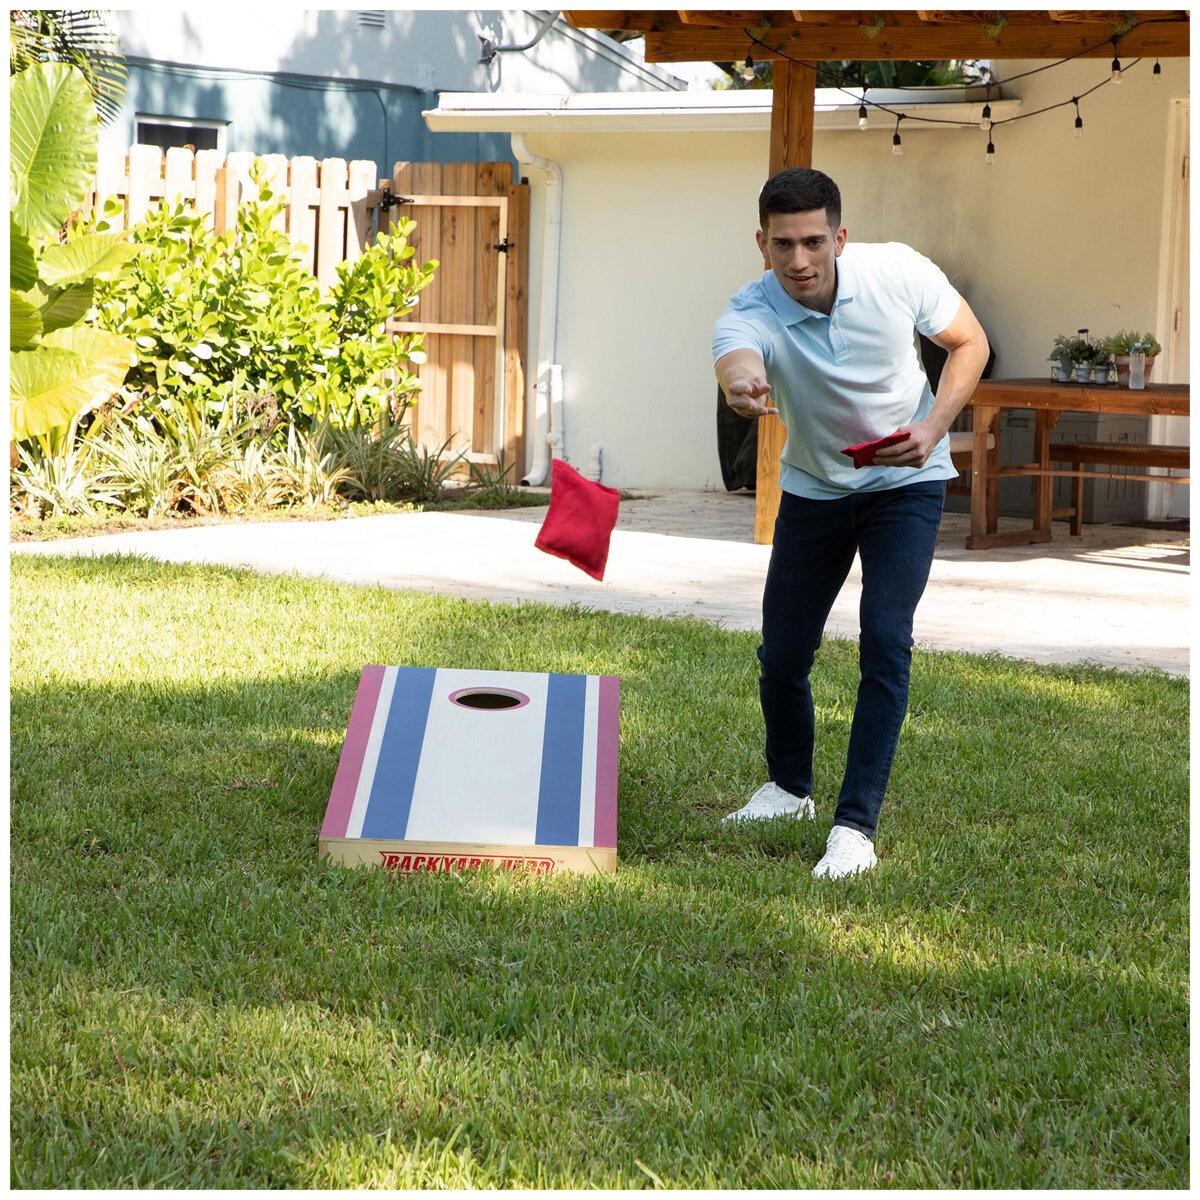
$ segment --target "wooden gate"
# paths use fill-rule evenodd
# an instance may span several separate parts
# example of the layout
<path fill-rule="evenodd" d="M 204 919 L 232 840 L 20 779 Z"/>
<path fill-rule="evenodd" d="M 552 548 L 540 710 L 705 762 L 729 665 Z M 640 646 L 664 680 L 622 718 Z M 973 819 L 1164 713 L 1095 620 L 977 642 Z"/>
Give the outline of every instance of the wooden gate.
<path fill-rule="evenodd" d="M 432 282 L 421 294 L 417 309 L 389 325 L 393 330 L 423 332 L 427 358 L 417 371 L 422 384 L 414 415 L 414 437 L 430 450 L 440 448 L 449 438 L 451 452 L 464 451 L 469 461 L 494 467 L 512 465 L 509 482 L 518 480 L 524 465 L 525 364 L 529 223 L 529 185 L 513 183 L 510 163 L 475 164 L 397 163 L 391 184 L 391 219 L 410 218 L 417 222 L 410 239 L 419 263 L 435 258 L 440 263 Z"/>

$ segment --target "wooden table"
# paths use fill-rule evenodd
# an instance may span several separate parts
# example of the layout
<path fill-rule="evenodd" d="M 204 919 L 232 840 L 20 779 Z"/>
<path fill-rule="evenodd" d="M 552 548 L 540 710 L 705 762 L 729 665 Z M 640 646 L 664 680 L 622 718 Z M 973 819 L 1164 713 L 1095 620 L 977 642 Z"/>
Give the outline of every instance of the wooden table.
<path fill-rule="evenodd" d="M 1190 397 L 1188 384 L 1149 384 L 1145 390 L 1131 390 L 1126 387 L 1054 383 L 1044 379 L 981 380 L 970 402 L 973 413 L 971 464 L 971 531 L 965 543 L 968 549 L 1049 541 L 1051 536 L 1053 478 L 1059 475 L 1075 475 L 1081 472 L 1052 468 L 1049 434 L 1064 411 L 1189 417 Z M 1000 467 L 1000 412 L 1005 409 L 1032 410 L 1035 414 L 1034 463 Z M 1034 480 L 1032 528 L 998 533 L 998 479 L 1011 476 L 1031 476 Z M 989 435 L 993 435 L 991 448 L 988 444 Z"/>

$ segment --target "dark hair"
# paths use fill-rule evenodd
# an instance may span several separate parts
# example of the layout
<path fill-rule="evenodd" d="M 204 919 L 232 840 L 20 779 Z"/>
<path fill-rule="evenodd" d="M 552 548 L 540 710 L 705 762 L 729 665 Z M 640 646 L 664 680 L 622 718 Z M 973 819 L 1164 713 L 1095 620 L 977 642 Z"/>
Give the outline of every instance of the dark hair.
<path fill-rule="evenodd" d="M 834 181 L 822 172 L 808 168 L 790 168 L 779 172 L 767 180 L 760 193 L 759 200 L 760 224 L 765 233 L 769 215 L 825 210 L 831 228 L 837 230 L 841 223 L 841 201 L 840 190 Z"/>

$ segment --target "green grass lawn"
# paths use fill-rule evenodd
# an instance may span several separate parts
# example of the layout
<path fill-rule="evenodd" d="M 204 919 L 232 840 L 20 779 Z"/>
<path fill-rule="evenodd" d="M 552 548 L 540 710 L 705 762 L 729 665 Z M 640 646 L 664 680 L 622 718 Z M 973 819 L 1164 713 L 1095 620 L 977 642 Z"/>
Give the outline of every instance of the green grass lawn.
<path fill-rule="evenodd" d="M 910 714 L 880 828 L 878 870 L 858 881 L 813 882 L 840 776 L 857 673 L 855 646 L 831 640 L 818 658 L 818 820 L 729 830 L 718 821 L 764 780 L 754 635 L 671 621 L 526 605 L 513 607 L 126 559 L 11 559 L 11 1172 L 15 1187 L 471 1187 L 1188 1187 L 1188 681 L 1163 675 L 1036 667 L 995 658 L 918 653 Z M 620 675 L 621 683 L 619 870 L 614 876 L 403 875 L 319 864 L 317 838 L 361 667 L 367 662 Z"/>

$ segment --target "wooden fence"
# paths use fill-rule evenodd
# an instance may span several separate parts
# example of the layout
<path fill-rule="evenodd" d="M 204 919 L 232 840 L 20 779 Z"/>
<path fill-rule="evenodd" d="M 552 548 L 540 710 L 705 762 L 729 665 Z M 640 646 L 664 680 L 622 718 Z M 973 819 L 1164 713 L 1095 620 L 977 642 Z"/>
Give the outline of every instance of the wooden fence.
<path fill-rule="evenodd" d="M 378 220 L 379 198 L 375 163 L 370 161 L 262 155 L 272 190 L 285 196 L 286 204 L 276 223 L 306 255 L 306 262 L 323 289 L 335 281 L 337 264 L 354 260 L 374 238 Z M 171 148 L 164 153 L 156 146 L 133 145 L 127 154 L 107 150 L 100 153 L 95 184 L 84 206 L 89 209 L 113 196 L 122 202 L 125 229 L 137 223 L 159 199 L 191 201 L 219 234 L 234 226 L 238 204 L 244 194 L 255 194 L 249 173 L 256 156 L 247 152 L 225 154 L 220 151 Z"/>
<path fill-rule="evenodd" d="M 514 183 L 510 163 L 457 164 L 396 163 L 392 180 L 377 180 L 374 161 L 262 155 L 271 189 L 286 199 L 276 223 L 296 245 L 323 289 L 335 282 L 338 263 L 355 260 L 383 226 L 410 216 L 418 226 L 409 239 L 420 262 L 435 258 L 440 265 L 414 313 L 389 323 L 393 332 L 423 332 L 429 358 L 417 370 L 422 386 L 412 424 L 418 441 L 434 450 L 446 444 L 478 464 L 512 464 L 519 475 L 524 454 L 524 410 L 529 224 L 529 185 Z M 84 205 L 87 210 L 114 197 L 122 203 L 124 229 L 136 224 L 159 199 L 190 201 L 219 234 L 233 228 L 242 196 L 256 194 L 249 173 L 255 154 L 173 148 L 133 145 L 127 154 L 101 151 L 94 187 Z"/>

